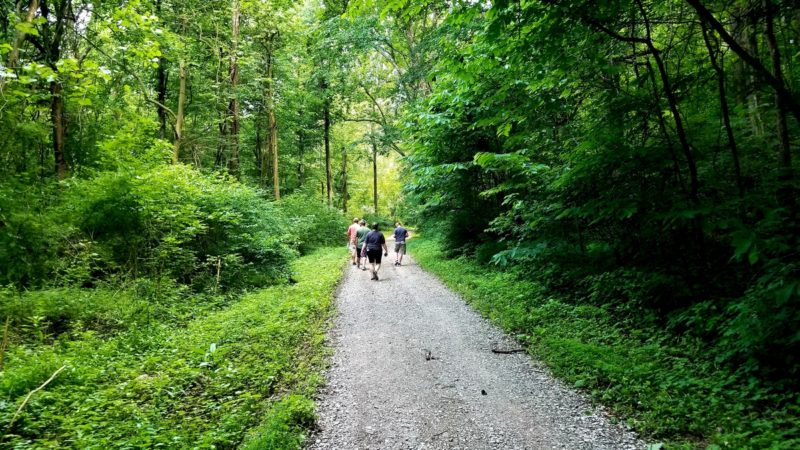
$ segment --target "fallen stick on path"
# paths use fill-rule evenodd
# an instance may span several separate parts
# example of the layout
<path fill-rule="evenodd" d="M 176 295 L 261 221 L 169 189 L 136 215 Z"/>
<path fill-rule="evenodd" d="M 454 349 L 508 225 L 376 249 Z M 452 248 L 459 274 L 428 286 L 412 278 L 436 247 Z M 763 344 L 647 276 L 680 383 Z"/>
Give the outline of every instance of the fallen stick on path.
<path fill-rule="evenodd" d="M 500 354 L 508 354 L 521 353 L 525 352 L 525 349 L 521 348 L 516 348 L 504 349 L 498 348 L 497 343 L 493 344 L 491 350 L 493 353 Z"/>

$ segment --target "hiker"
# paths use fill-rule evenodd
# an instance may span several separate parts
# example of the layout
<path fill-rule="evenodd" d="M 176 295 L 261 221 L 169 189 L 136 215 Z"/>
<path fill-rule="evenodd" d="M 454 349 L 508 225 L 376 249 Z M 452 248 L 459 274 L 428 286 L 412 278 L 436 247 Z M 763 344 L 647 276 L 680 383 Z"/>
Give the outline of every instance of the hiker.
<path fill-rule="evenodd" d="M 360 221 L 360 226 L 356 232 L 357 238 L 357 242 L 358 262 L 357 268 L 361 268 L 363 270 L 367 270 L 366 265 L 366 253 L 362 250 L 364 246 L 364 241 L 366 237 L 370 230 L 366 225 L 366 221 L 362 218 Z"/>
<path fill-rule="evenodd" d="M 409 232 L 405 229 L 399 221 L 395 225 L 396 227 L 394 231 L 395 245 L 395 266 L 401 266 L 402 261 L 403 257 L 406 253 L 406 240 L 409 236 Z"/>
<path fill-rule="evenodd" d="M 372 269 L 372 280 L 378 281 L 378 272 L 381 266 L 381 256 L 389 256 L 384 235 L 379 230 L 379 223 L 374 223 L 371 228 L 373 229 L 366 235 L 363 246 Z M 383 249 L 383 255 L 382 255 L 381 248 Z"/>
<path fill-rule="evenodd" d="M 354 218 L 352 224 L 348 228 L 346 234 L 348 238 L 348 249 L 351 253 L 351 257 L 352 265 L 357 265 L 358 250 L 357 245 L 357 238 L 356 234 L 359 227 L 359 218 Z"/>

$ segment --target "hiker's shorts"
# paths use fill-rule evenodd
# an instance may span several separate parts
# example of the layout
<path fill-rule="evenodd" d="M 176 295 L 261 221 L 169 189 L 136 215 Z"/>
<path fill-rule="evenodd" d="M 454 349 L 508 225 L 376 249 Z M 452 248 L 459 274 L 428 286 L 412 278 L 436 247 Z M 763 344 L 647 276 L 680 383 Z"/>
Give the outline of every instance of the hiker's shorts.
<path fill-rule="evenodd" d="M 367 250 L 367 254 L 368 260 L 371 264 L 372 263 L 380 264 L 382 259 L 382 251 L 383 250 L 380 249 L 376 250 Z"/>
<path fill-rule="evenodd" d="M 395 243 L 395 253 L 400 253 L 398 254 L 405 255 L 406 253 L 406 246 L 405 242 L 400 242 L 402 243 Z"/>

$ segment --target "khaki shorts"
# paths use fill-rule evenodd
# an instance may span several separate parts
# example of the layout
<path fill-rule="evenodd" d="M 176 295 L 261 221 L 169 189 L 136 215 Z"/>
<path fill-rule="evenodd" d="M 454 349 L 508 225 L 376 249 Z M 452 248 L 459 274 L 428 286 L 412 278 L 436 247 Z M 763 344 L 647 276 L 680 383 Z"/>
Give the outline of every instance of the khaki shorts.
<path fill-rule="evenodd" d="M 406 246 L 405 242 L 401 243 L 395 243 L 395 253 L 401 253 L 399 254 L 405 255 L 406 253 Z"/>

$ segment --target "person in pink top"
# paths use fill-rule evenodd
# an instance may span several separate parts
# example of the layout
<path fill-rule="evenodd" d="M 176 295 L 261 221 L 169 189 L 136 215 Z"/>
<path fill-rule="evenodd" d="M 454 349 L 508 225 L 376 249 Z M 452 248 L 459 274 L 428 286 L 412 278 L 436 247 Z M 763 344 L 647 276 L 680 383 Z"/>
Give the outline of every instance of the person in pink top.
<path fill-rule="evenodd" d="M 358 258 L 357 239 L 357 232 L 359 228 L 359 218 L 354 218 L 352 224 L 348 228 L 346 233 L 348 238 L 348 248 L 351 254 L 352 265 L 357 265 Z"/>

